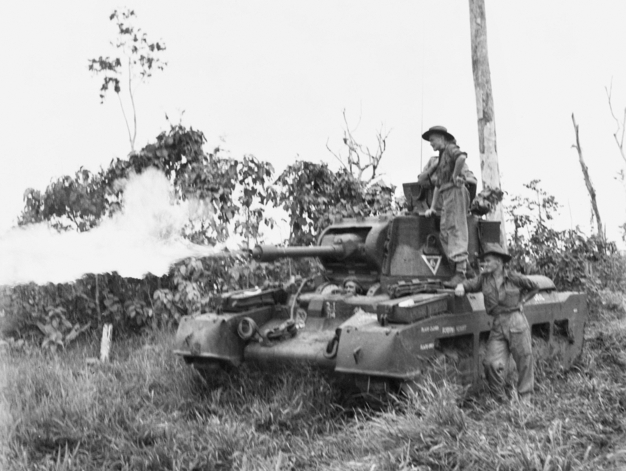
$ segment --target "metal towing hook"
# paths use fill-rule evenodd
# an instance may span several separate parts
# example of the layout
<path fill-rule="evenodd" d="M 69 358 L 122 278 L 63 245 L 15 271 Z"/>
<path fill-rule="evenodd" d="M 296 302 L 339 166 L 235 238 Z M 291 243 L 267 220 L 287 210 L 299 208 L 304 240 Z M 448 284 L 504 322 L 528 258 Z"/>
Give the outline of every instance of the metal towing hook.
<path fill-rule="evenodd" d="M 295 320 L 290 319 L 271 329 L 265 330 L 265 337 L 270 340 L 274 340 L 285 339 L 293 337 L 297 334 L 297 328 Z"/>
<path fill-rule="evenodd" d="M 329 341 L 323 354 L 326 359 L 332 359 L 336 357 L 338 351 L 339 341 L 341 333 L 341 329 L 337 327 L 334 337 Z"/>
<path fill-rule="evenodd" d="M 243 317 L 240 321 L 237 327 L 237 332 L 240 338 L 246 342 L 256 338 L 259 342 L 264 343 L 291 338 L 297 335 L 298 331 L 304 328 L 306 324 L 307 314 L 305 310 L 298 308 L 293 319 L 289 319 L 277 326 L 273 328 L 265 330 L 265 332 L 261 332 L 254 320 L 249 317 Z"/>
<path fill-rule="evenodd" d="M 251 341 L 255 341 L 263 345 L 269 346 L 273 344 L 268 336 L 269 331 L 264 332 L 266 333 L 261 332 L 256 323 L 252 318 L 248 317 L 243 317 L 240 321 L 237 327 L 237 333 L 241 339 L 247 342 Z"/>

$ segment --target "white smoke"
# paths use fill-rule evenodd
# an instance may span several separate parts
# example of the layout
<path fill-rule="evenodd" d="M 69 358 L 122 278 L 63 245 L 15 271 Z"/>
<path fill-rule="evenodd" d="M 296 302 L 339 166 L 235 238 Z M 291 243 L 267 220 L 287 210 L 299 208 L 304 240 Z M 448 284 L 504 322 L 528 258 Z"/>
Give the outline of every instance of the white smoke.
<path fill-rule="evenodd" d="M 112 217 L 105 220 L 97 227 L 85 233 L 69 232 L 60 233 L 43 223 L 12 229 L 0 238 L 0 285 L 12 285 L 33 282 L 38 284 L 71 282 L 88 273 L 105 273 L 116 272 L 125 277 L 140 278 L 149 273 L 159 276 L 166 274 L 173 263 L 186 257 L 211 255 L 220 249 L 192 244 L 179 236 L 182 227 L 189 218 L 190 209 L 188 204 L 176 204 L 172 197 L 171 186 L 163 173 L 149 168 L 140 175 L 131 176 L 125 183 L 123 210 Z"/>

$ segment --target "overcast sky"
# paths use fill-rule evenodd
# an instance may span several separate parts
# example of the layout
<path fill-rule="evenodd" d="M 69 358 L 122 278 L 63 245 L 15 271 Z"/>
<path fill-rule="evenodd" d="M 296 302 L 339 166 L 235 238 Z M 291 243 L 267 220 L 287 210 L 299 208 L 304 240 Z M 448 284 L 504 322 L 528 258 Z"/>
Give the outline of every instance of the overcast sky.
<path fill-rule="evenodd" d="M 87 59 L 112 53 L 109 43 L 115 36 L 114 24 L 107 19 L 113 9 L 128 6 L 136 10 L 139 24 L 151 39 L 165 41 L 168 68 L 137 89 L 138 149 L 168 127 L 165 116 L 205 132 L 210 148 L 223 140 L 234 158 L 249 153 L 273 163 L 278 172 L 297 158 L 338 164 L 325 145 L 340 151 L 344 108 L 358 140 L 375 145 L 375 134 L 381 126 L 391 131 L 381 169 L 387 181 L 397 185 L 414 180 L 421 164 L 433 151 L 419 139 L 422 131 L 435 124 L 446 125 L 469 155 L 469 164 L 479 175 L 478 138 L 471 62 L 468 0 L 355 1 L 162 1 L 96 2 L 72 0 L 4 2 L 0 8 L 0 127 L 2 134 L 0 182 L 0 232 L 13 225 L 21 208 L 24 189 L 32 187 L 43 190 L 52 178 L 74 173 L 81 165 L 93 171 L 130 151 L 118 101 L 112 95 L 101 105 L 98 94 L 100 79 L 87 72 Z M 626 105 L 626 2 L 619 0 L 567 0 L 539 1 L 487 0 L 488 36 L 502 185 L 510 194 L 522 193 L 522 184 L 537 178 L 562 204 L 560 228 L 579 226 L 588 231 L 591 212 L 574 144 L 571 112 L 576 113 L 583 150 L 610 238 L 619 239 L 618 226 L 626 221 L 625 191 L 614 177 L 625 165 L 612 138 L 615 127 L 608 109 L 604 87 L 612 82 L 617 111 Z"/>

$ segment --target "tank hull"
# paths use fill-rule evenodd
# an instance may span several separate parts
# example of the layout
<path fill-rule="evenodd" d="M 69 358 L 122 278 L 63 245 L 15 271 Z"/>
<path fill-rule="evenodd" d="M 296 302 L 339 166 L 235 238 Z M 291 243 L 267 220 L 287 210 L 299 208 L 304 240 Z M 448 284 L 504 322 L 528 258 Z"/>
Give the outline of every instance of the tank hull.
<path fill-rule="evenodd" d="M 372 379 L 399 382 L 416 380 L 431 368 L 435 361 L 443 359 L 454 368 L 456 377 L 465 385 L 477 381 L 482 377 L 482 361 L 493 318 L 485 313 L 482 294 L 469 294 L 460 299 L 448 294 L 414 294 L 392 300 L 384 295 L 379 297 L 331 295 L 312 295 L 304 300 L 308 315 L 305 322 L 289 334 L 270 339 L 263 333 L 278 332 L 290 316 L 289 305 L 264 306 L 235 313 L 211 313 L 182 318 L 176 337 L 174 353 L 197 366 L 215 363 L 237 367 L 245 361 L 267 367 L 303 363 L 323 368 L 337 374 L 353 376 L 363 388 L 369 388 Z M 525 305 L 524 311 L 531 327 L 534 349 L 537 358 L 556 358 L 567 369 L 582 352 L 584 325 L 587 313 L 585 296 L 576 292 L 541 292 Z M 252 319 L 258 328 L 256 336 L 244 340 L 237 332 L 243 318 Z"/>
<path fill-rule="evenodd" d="M 281 257 L 317 256 L 322 269 L 315 286 L 291 286 L 224 293 L 219 303 L 220 311 L 182 318 L 176 337 L 175 353 L 196 366 L 238 366 L 247 361 L 271 367 L 281 364 L 305 363 L 324 368 L 335 374 L 354 378 L 361 389 L 368 390 L 373 385 L 414 381 L 441 363 L 463 383 L 477 382 L 483 374 L 482 362 L 493 320 L 485 311 L 482 294 L 468 294 L 459 298 L 442 288 L 454 273 L 453 264 L 448 260 L 442 245 L 438 218 L 418 215 L 337 220 L 320 234 L 317 247 L 287 247 L 258 246 L 252 254 L 261 262 Z M 558 292 L 552 281 L 542 276 L 531 276 L 540 290 L 523 308 L 530 325 L 536 358 L 556 358 L 567 369 L 582 351 L 583 330 L 587 315 L 586 297 L 582 293 Z M 480 268 L 478 264 L 484 245 L 499 242 L 500 230 L 485 230 L 491 222 L 468 215 L 469 266 L 477 273 Z M 351 296 L 341 288 L 348 279 L 361 288 Z"/>

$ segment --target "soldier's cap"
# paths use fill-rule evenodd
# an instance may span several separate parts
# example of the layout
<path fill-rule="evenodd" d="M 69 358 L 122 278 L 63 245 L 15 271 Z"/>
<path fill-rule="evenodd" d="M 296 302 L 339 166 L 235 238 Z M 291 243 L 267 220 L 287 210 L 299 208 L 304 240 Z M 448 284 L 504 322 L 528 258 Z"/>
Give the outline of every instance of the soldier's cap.
<path fill-rule="evenodd" d="M 348 282 L 352 282 L 356 285 L 359 290 L 363 291 L 363 287 L 360 282 L 359 282 L 355 276 L 348 276 L 343 280 L 342 284 L 343 288 Z"/>
<path fill-rule="evenodd" d="M 493 255 L 497 256 L 502 259 L 503 263 L 508 263 L 512 258 L 499 244 L 493 243 L 484 244 L 483 251 L 479 258 L 482 260 L 485 256 L 489 255 Z"/>
<path fill-rule="evenodd" d="M 426 131 L 426 132 L 422 134 L 422 138 L 427 141 L 429 141 L 431 135 L 434 134 L 438 134 L 443 135 L 446 139 L 447 140 L 451 141 L 455 139 L 453 135 L 448 132 L 446 127 L 442 126 L 434 126 L 430 128 Z"/>

